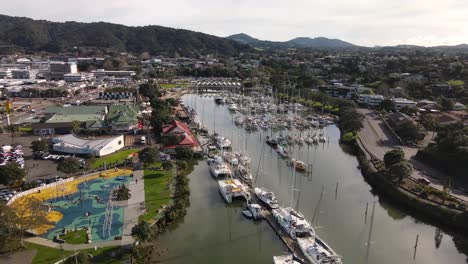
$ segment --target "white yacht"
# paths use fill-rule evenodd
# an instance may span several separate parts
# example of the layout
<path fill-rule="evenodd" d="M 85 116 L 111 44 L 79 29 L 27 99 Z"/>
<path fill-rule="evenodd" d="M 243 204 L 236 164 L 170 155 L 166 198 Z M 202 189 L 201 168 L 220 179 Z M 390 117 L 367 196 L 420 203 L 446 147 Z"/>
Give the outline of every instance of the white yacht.
<path fill-rule="evenodd" d="M 273 263 L 276 264 L 298 264 L 301 262 L 296 261 L 291 253 L 290 255 L 273 256 Z"/>
<path fill-rule="evenodd" d="M 226 202 L 231 203 L 234 197 L 235 198 L 241 197 L 248 199 L 248 187 L 247 187 L 241 183 L 241 181 L 237 179 L 232 179 L 231 178 L 227 179 L 218 181 L 219 189 L 220 192 Z"/>
<path fill-rule="evenodd" d="M 274 193 L 270 191 L 263 188 L 256 187 L 254 190 L 255 193 L 258 198 L 271 209 L 275 209 L 279 208 L 279 203 Z"/>
<path fill-rule="evenodd" d="M 234 173 L 236 177 L 244 182 L 244 183 L 251 184 L 253 179 L 252 175 L 250 171 L 247 167 L 243 165 L 239 165 L 236 169 L 235 167 Z"/>
<path fill-rule="evenodd" d="M 313 264 L 343 264 L 341 257 L 335 253 L 331 247 L 330 247 L 313 232 L 311 232 L 309 236 L 301 238 L 297 238 L 297 242 L 299 247 L 307 259 Z"/>
<path fill-rule="evenodd" d="M 238 108 L 236 104 L 234 103 L 232 103 L 228 105 L 228 109 L 233 112 L 239 111 L 238 110 Z"/>
<path fill-rule="evenodd" d="M 224 152 L 223 155 L 224 160 L 231 165 L 236 166 L 239 164 L 239 160 L 235 154 L 231 152 Z"/>
<path fill-rule="evenodd" d="M 217 156 L 210 160 L 209 159 L 210 172 L 214 178 L 218 178 L 227 177 L 231 175 L 231 170 L 224 162 L 222 157 Z"/>
<path fill-rule="evenodd" d="M 322 142 L 326 142 L 326 137 L 322 134 L 320 134 L 319 137 L 319 141 Z"/>
<path fill-rule="evenodd" d="M 219 137 L 216 142 L 217 147 L 220 149 L 232 148 L 231 147 L 232 145 L 230 140 L 228 139 L 230 138 L 224 137 Z"/>
<path fill-rule="evenodd" d="M 295 211 L 292 207 L 288 207 L 284 208 L 281 207 L 273 210 L 273 215 L 277 222 L 278 222 L 285 232 L 289 234 L 292 239 L 295 239 L 299 237 L 305 237 L 309 236 L 313 229 L 310 224 L 300 212 Z"/>
<path fill-rule="evenodd" d="M 243 125 L 244 121 L 244 118 L 240 116 L 237 116 L 234 121 L 234 123 L 238 126 L 239 126 Z"/>

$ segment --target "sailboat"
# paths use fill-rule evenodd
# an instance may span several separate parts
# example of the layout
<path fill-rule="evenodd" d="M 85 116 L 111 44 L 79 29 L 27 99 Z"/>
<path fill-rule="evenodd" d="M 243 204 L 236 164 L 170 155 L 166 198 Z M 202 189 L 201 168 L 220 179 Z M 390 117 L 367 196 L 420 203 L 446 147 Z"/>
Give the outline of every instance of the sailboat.
<path fill-rule="evenodd" d="M 217 156 L 212 159 L 210 159 L 208 160 L 210 169 L 210 172 L 214 178 L 218 178 L 227 177 L 231 175 L 231 170 L 224 162 L 222 157 L 218 156 Z"/>
<path fill-rule="evenodd" d="M 228 178 L 228 179 L 218 181 L 219 190 L 222 196 L 227 203 L 232 203 L 233 198 L 245 198 L 248 200 L 249 195 L 248 188 L 248 187 L 241 183 L 241 181 L 237 179 Z"/>
<path fill-rule="evenodd" d="M 310 263 L 317 264 L 342 264 L 342 258 L 333 251 L 333 249 L 317 236 L 313 230 L 309 236 L 297 238 L 297 242 L 299 247 L 307 259 Z"/>
<path fill-rule="evenodd" d="M 256 195 L 262 203 L 263 202 L 268 208 L 272 209 L 276 209 L 279 208 L 279 203 L 274 193 L 264 188 L 257 187 L 253 189 Z"/>

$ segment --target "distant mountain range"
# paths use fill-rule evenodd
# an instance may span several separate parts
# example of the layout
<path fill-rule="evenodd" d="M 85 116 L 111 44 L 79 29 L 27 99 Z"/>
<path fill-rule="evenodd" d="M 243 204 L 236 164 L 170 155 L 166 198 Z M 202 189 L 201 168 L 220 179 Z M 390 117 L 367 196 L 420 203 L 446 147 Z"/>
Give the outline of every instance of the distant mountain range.
<path fill-rule="evenodd" d="M 233 40 L 246 44 L 261 48 L 352 48 L 359 47 L 354 44 L 337 39 L 330 39 L 322 37 L 312 38 L 304 37 L 300 37 L 292 39 L 288 41 L 283 42 L 279 42 L 260 40 L 243 33 L 228 36 L 227 38 Z"/>
<path fill-rule="evenodd" d="M 255 52 L 254 48 L 271 49 L 306 48 L 329 49 L 374 49 L 360 46 L 338 39 L 298 37 L 285 42 L 260 40 L 243 33 L 232 35 L 226 38 L 182 29 L 177 29 L 159 26 L 144 26 L 134 27 L 102 22 L 90 23 L 68 22 L 52 22 L 44 20 L 34 20 L 29 18 L 0 15 L 0 53 L 8 53 L 16 51 L 37 52 L 43 51 L 56 53 L 73 52 L 81 48 L 121 52 L 130 52 L 137 54 L 144 52 L 148 52 L 153 55 L 163 55 L 172 56 L 176 55 L 192 57 L 203 54 L 213 54 L 229 56 L 233 56 L 248 52 Z M 406 45 L 401 45 L 389 47 L 375 47 L 375 49 L 404 50 L 413 49 L 435 49 L 443 51 L 468 52 L 468 44 L 462 44 L 455 46 L 443 46 L 427 48 L 418 46 Z"/>
<path fill-rule="evenodd" d="M 224 38 L 192 31 L 158 26 L 152 26 L 132 27 L 104 22 L 90 23 L 67 22 L 63 23 L 19 17 L 0 15 L 0 53 L 4 47 L 33 51 L 62 52 L 73 51 L 74 47 L 96 48 L 117 51 L 125 51 L 137 53 L 148 52 L 154 55 L 171 55 L 190 56 L 198 54 L 213 54 L 236 55 L 242 52 L 252 51 L 251 46 Z"/>

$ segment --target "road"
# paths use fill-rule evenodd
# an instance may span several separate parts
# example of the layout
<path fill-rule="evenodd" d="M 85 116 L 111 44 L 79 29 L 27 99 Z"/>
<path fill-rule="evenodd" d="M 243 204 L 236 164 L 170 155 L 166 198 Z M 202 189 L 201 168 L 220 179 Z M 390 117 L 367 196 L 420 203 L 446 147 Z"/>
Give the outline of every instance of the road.
<path fill-rule="evenodd" d="M 367 109 L 359 109 L 358 111 L 364 115 L 363 127 L 360 132 L 361 137 L 361 141 L 365 148 L 376 157 L 382 160 L 386 152 L 399 147 L 404 151 L 406 157 L 412 164 L 414 169 L 413 172 L 412 177 L 417 179 L 425 177 L 431 181 L 431 186 L 439 190 L 442 190 L 448 176 L 441 172 L 417 160 L 415 157 L 419 148 L 410 147 L 402 145 L 398 142 L 382 120 L 377 112 Z M 468 202 L 468 194 L 457 187 L 451 189 L 452 195 L 453 195 L 463 200 Z"/>

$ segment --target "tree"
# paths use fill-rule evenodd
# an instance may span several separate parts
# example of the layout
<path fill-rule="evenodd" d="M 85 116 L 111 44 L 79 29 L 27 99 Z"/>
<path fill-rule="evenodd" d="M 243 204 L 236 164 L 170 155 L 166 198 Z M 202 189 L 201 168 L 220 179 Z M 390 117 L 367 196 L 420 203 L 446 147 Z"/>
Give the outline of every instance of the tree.
<path fill-rule="evenodd" d="M 60 162 L 57 167 L 57 170 L 63 172 L 67 174 L 72 174 L 77 173 L 80 169 L 80 163 L 77 159 L 73 158 L 66 158 Z"/>
<path fill-rule="evenodd" d="M 31 142 L 31 150 L 32 148 L 33 152 L 37 152 L 41 151 L 44 152 L 48 152 L 49 150 L 49 146 L 47 141 L 43 140 L 36 140 Z"/>
<path fill-rule="evenodd" d="M 405 160 L 405 154 L 401 148 L 397 148 L 399 149 L 396 149 L 386 152 L 384 156 L 384 162 L 386 167 L 388 168 L 397 163 L 401 162 Z"/>
<path fill-rule="evenodd" d="M 179 170 L 184 171 L 187 167 L 187 162 L 186 162 L 182 160 L 178 160 L 176 161 L 176 165 L 178 169 Z"/>
<path fill-rule="evenodd" d="M 143 221 L 133 227 L 131 231 L 132 236 L 136 238 L 138 241 L 143 242 L 147 241 L 150 239 L 151 235 L 151 229 L 149 225 L 146 221 Z"/>
<path fill-rule="evenodd" d="M 399 136 L 403 138 L 415 140 L 419 139 L 419 135 L 418 128 L 414 123 L 410 121 L 405 121 L 407 122 L 402 122 L 398 127 L 396 132 L 397 132 Z"/>
<path fill-rule="evenodd" d="M 397 181 L 398 185 L 399 183 L 400 185 L 403 180 L 411 175 L 413 169 L 410 163 L 406 161 L 402 161 L 402 162 L 397 163 L 390 166 L 388 170 L 389 175 L 392 179 Z"/>
<path fill-rule="evenodd" d="M 186 160 L 190 160 L 193 158 L 193 154 L 194 154 L 192 149 L 191 148 L 183 147 L 176 147 L 175 150 L 175 156 L 177 159 Z"/>
<path fill-rule="evenodd" d="M 380 105 L 380 107 L 383 111 L 384 110 L 388 112 L 391 111 L 395 109 L 395 104 L 393 100 L 387 98 L 383 100 L 382 101 Z"/>
<path fill-rule="evenodd" d="M 18 199 L 11 205 L 16 215 L 14 222 L 18 231 L 16 239 L 22 247 L 25 234 L 29 230 L 33 230 L 47 223 L 48 222 L 46 217 L 48 213 L 48 208 L 39 200 L 35 198 L 30 198 L 26 199 Z"/>
<path fill-rule="evenodd" d="M 148 147 L 139 152 L 140 161 L 141 160 L 146 164 L 150 164 L 155 162 L 159 160 L 159 152 L 156 148 L 150 147 Z"/>
<path fill-rule="evenodd" d="M 172 162 L 168 161 L 164 161 L 162 164 L 162 168 L 167 171 L 172 169 L 173 167 L 173 166 Z"/>
<path fill-rule="evenodd" d="M 434 116 L 429 114 L 425 114 L 427 115 L 423 115 L 422 119 L 422 123 L 424 127 L 428 130 L 433 132 L 432 139 L 434 139 L 436 128 L 437 130 L 437 122 Z"/>
<path fill-rule="evenodd" d="M 118 201 L 122 201 L 127 200 L 131 198 L 131 195 L 129 190 L 123 183 L 118 189 L 114 191 L 114 193 L 116 196 L 116 200 Z"/>
<path fill-rule="evenodd" d="M 445 111 L 449 111 L 453 110 L 454 104 L 455 104 L 453 100 L 442 96 L 442 97 L 439 98 L 438 103 L 441 110 Z"/>
<path fill-rule="evenodd" d="M 26 174 L 26 172 L 24 169 L 20 168 L 18 164 L 14 163 L 8 163 L 7 165 L 0 167 L 0 184 L 6 185 L 9 186 L 13 185 L 14 183 L 21 180 L 25 178 Z"/>
<path fill-rule="evenodd" d="M 362 114 L 358 113 L 355 108 L 351 107 L 348 107 L 341 111 L 339 125 L 342 131 L 342 135 L 348 132 L 356 132 L 360 130 L 363 126 L 362 122 L 363 118 L 364 118 Z"/>
<path fill-rule="evenodd" d="M 18 242 L 15 239 L 17 235 L 18 230 L 16 226 L 16 214 L 12 207 L 8 206 L 4 203 L 0 203 L 0 252 L 4 252 L 16 249 L 19 245 L 16 243 L 10 243 L 13 242 Z"/>

